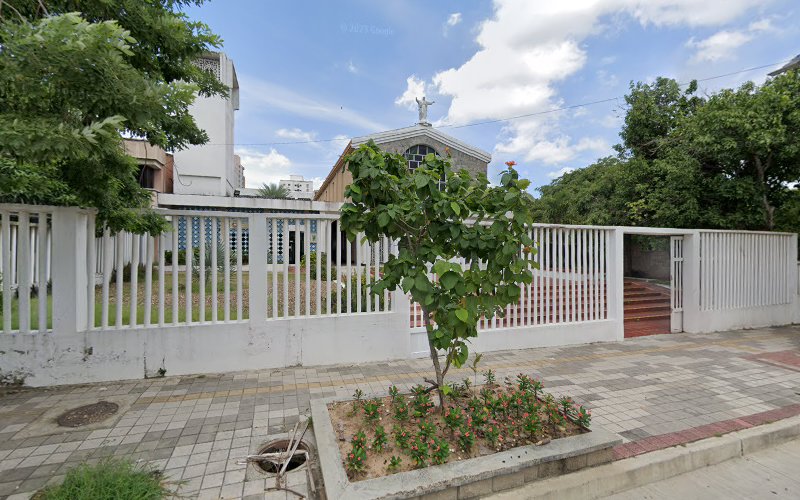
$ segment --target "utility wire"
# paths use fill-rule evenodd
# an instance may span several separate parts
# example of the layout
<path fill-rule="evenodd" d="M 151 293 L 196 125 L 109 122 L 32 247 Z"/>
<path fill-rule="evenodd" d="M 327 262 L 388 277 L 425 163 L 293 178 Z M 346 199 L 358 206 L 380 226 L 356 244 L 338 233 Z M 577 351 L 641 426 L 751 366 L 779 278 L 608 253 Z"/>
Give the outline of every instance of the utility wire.
<path fill-rule="evenodd" d="M 570 105 L 530 113 L 495 119 L 486 120 L 462 125 L 444 125 L 434 128 L 443 129 L 447 128 L 454 129 L 478 126 L 555 113 L 568 110 L 616 101 L 625 96 L 618 96 L 609 98 Z M 204 145 L 212 145 L 259 146 L 300 145 L 304 144 L 325 143 L 339 141 L 348 141 L 349 138 L 339 138 L 319 139 L 300 141 L 269 142 L 265 143 L 208 143 Z M 704 82 L 748 72 L 771 67 L 789 62 L 791 60 L 785 60 L 772 63 L 739 70 L 732 72 L 694 80 L 697 82 Z M 688 86 L 690 82 L 679 83 L 679 86 Z"/>

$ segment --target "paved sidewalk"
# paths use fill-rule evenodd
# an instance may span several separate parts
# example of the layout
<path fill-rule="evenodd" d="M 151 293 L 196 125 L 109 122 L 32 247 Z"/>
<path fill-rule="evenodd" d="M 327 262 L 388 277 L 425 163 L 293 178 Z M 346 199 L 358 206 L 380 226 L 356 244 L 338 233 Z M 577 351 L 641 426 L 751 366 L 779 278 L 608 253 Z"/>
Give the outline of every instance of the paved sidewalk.
<path fill-rule="evenodd" d="M 800 498 L 800 478 L 796 475 L 800 467 L 800 441 L 795 440 L 764 451 L 694 471 L 605 498 L 609 500 L 632 500 L 649 499 L 653 500 L 686 499 L 795 499 Z"/>
<path fill-rule="evenodd" d="M 428 359 L 349 366 L 312 367 L 177 377 L 24 391 L 0 397 L 0 496 L 26 497 L 44 485 L 61 480 L 66 471 L 82 461 L 97 461 L 112 455 L 146 461 L 165 469 L 170 478 L 184 481 L 179 493 L 188 497 L 215 498 L 263 497 L 266 480 L 235 462 L 279 433 L 286 432 L 308 409 L 311 398 L 351 394 L 357 386 L 366 392 L 384 391 L 391 382 L 408 389 L 430 371 Z M 622 457 L 642 452 L 631 449 L 636 443 L 650 443 L 650 449 L 677 444 L 677 439 L 660 439 L 682 433 L 684 439 L 692 438 L 691 430 L 732 420 L 747 427 L 800 412 L 800 326 L 704 334 L 663 335 L 610 343 L 485 354 L 480 369 L 493 368 L 501 377 L 525 371 L 541 377 L 550 393 L 571 395 L 593 409 L 594 422 L 621 435 L 629 444 L 619 450 Z M 120 404 L 120 413 L 88 430 L 56 428 L 52 421 L 61 411 L 105 399 Z M 472 375 L 469 369 L 452 374 L 455 380 Z M 716 432 L 734 430 L 721 425 Z"/>

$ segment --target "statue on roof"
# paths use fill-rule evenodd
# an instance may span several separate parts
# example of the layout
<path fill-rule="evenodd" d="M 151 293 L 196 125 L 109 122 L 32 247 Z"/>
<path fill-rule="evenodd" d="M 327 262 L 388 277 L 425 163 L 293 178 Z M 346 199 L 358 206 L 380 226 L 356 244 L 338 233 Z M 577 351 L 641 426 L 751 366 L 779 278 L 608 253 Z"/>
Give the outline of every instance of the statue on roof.
<path fill-rule="evenodd" d="M 427 101 L 424 95 L 421 101 L 419 98 L 415 99 L 418 105 L 419 117 L 419 124 L 425 124 L 429 125 L 429 122 L 427 120 L 427 110 L 428 106 L 435 103 L 435 101 Z"/>

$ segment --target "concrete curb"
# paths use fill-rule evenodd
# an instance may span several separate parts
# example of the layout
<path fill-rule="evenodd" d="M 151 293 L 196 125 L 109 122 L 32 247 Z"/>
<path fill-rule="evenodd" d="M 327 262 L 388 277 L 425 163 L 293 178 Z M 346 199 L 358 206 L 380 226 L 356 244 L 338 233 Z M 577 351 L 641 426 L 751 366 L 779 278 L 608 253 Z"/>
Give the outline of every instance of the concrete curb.
<path fill-rule="evenodd" d="M 589 500 L 604 497 L 666 479 L 691 471 L 750 454 L 800 437 L 800 415 L 777 422 L 687 444 L 653 452 L 533 483 L 518 488 L 493 495 L 491 499 L 517 499 L 521 498 L 542 500 L 571 499 Z"/>

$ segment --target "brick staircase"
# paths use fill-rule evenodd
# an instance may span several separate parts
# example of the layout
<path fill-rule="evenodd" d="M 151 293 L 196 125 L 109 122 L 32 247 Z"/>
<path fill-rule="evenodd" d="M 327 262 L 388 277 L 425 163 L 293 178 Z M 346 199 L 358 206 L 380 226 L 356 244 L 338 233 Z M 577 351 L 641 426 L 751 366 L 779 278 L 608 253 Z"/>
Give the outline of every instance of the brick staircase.
<path fill-rule="evenodd" d="M 625 279 L 624 284 L 624 311 L 625 333 L 626 338 L 657 334 L 669 333 L 671 313 L 670 293 L 669 289 L 658 285 L 639 280 Z"/>

